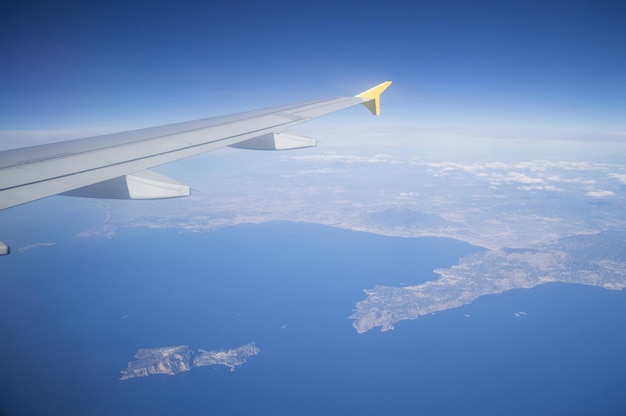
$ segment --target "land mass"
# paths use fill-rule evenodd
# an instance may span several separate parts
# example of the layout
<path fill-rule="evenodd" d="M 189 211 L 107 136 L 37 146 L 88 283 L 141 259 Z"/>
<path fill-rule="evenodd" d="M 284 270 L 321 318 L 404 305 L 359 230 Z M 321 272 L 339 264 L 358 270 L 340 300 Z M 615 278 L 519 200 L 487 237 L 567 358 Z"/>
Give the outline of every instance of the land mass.
<path fill-rule="evenodd" d="M 250 343 L 234 349 L 210 351 L 200 349 L 194 351 L 185 345 L 138 350 L 135 356 L 137 360 L 129 362 L 127 368 L 123 370 L 121 380 L 125 380 L 137 377 L 144 377 L 155 374 L 175 375 L 181 372 L 189 371 L 195 367 L 215 365 L 222 365 L 228 367 L 233 371 L 236 367 L 244 364 L 250 356 L 256 355 L 261 351 L 254 343 Z"/>
<path fill-rule="evenodd" d="M 187 198 L 131 204 L 113 200 L 94 200 L 109 213 L 105 223 L 82 233 L 81 236 L 103 236 L 111 238 L 119 229 L 133 227 L 184 229 L 194 232 L 208 232 L 229 226 L 277 221 L 304 222 L 391 236 L 452 238 L 490 249 L 535 247 L 553 242 L 566 236 L 626 228 L 626 197 L 622 188 L 626 181 L 625 164 L 539 160 L 516 162 L 493 161 L 441 162 L 415 156 L 410 149 L 399 148 L 391 154 L 372 154 L 367 151 L 346 150 L 339 152 L 318 148 L 296 156 L 275 152 L 265 158 L 238 153 L 223 153 L 219 170 L 207 169 L 213 164 L 201 163 L 189 170 L 197 177 L 184 179 L 201 186 L 209 186 L 210 192 L 198 192 Z"/>
<path fill-rule="evenodd" d="M 626 232 L 604 232 L 591 235 L 581 235 L 560 239 L 554 244 L 538 249 L 498 249 L 462 257 L 459 264 L 448 269 L 436 269 L 439 279 L 414 286 L 399 287 L 379 286 L 365 290 L 368 298 L 357 303 L 355 310 L 349 319 L 354 319 L 353 325 L 359 334 L 379 326 L 383 332 L 394 329 L 394 322 L 414 319 L 432 313 L 459 307 L 470 303 L 481 296 L 501 293 L 509 290 L 523 288 L 528 289 L 545 283 L 558 282 L 598 286 L 613 290 L 620 290 L 626 287 Z"/>

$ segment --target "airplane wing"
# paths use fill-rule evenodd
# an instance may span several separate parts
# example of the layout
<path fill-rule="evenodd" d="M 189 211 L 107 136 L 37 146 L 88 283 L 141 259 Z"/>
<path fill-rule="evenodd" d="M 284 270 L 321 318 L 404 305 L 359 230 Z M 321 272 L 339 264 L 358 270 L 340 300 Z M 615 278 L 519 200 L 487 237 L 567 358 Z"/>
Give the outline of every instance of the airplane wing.
<path fill-rule="evenodd" d="M 127 199 L 154 199 L 186 196 L 190 195 L 190 187 L 147 169 L 226 146 L 262 150 L 284 150 L 315 146 L 315 140 L 293 134 L 287 130 L 293 126 L 327 114 L 363 103 L 374 115 L 380 115 L 380 94 L 392 83 L 388 81 L 352 97 L 336 97 L 309 101 L 235 114 L 81 139 L 4 151 L 0 152 L 0 210 L 59 194 L 85 197 Z M 0 255 L 9 254 L 9 247 L 0 241 Z"/>

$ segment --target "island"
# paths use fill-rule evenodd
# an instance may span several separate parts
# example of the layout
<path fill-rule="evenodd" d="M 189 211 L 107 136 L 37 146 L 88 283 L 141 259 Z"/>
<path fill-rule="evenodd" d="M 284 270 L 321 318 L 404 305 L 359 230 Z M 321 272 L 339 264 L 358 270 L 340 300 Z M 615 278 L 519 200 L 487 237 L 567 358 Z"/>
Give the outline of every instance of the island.
<path fill-rule="evenodd" d="M 357 303 L 354 312 L 350 317 L 357 332 L 362 333 L 379 326 L 383 332 L 394 329 L 394 322 L 414 319 L 429 314 L 463 306 L 482 296 L 501 293 L 515 289 L 528 289 L 543 284 L 555 282 L 597 286 L 612 290 L 620 290 L 626 288 L 626 232 L 611 231 L 585 235 L 579 235 L 563 238 L 553 244 L 533 249 L 496 249 L 463 257 L 456 266 L 446 269 L 437 269 L 438 279 L 413 286 L 398 287 L 380 286 L 364 290 L 368 298 Z"/>
<path fill-rule="evenodd" d="M 228 367 L 233 371 L 236 367 L 245 364 L 248 358 L 259 353 L 260 349 L 253 342 L 237 348 L 224 350 L 209 351 L 201 349 L 194 351 L 185 345 L 145 349 L 140 349 L 135 355 L 136 360 L 128 363 L 128 367 L 122 371 L 121 380 L 158 374 L 175 375 L 181 372 L 189 371 L 195 367 L 215 365 L 222 365 Z"/>

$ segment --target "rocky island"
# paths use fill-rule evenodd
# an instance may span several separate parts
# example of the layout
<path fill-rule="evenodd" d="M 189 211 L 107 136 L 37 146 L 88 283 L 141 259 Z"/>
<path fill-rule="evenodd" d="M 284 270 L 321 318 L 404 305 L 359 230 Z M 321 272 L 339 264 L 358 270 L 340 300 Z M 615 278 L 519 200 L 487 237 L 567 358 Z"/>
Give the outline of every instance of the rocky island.
<path fill-rule="evenodd" d="M 194 351 L 185 345 L 146 349 L 140 349 L 135 355 L 136 360 L 128 363 L 128 367 L 122 371 L 121 381 L 137 377 L 143 377 L 155 374 L 175 375 L 181 372 L 189 371 L 195 367 L 215 365 L 222 365 L 228 367 L 233 371 L 236 367 L 245 363 L 250 356 L 256 355 L 261 351 L 253 342 L 234 349 L 209 351 L 201 349 Z"/>

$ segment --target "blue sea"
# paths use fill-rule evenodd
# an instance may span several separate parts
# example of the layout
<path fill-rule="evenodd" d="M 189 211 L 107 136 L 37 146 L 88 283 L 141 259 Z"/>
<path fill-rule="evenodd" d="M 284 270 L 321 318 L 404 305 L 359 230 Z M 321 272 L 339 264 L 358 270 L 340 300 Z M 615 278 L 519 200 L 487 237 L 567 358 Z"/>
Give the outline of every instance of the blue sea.
<path fill-rule="evenodd" d="M 0 296 L 0 413 L 6 415 L 306 415 L 577 415 L 626 413 L 626 293 L 590 287 L 556 284 L 481 298 L 471 305 L 396 324 L 396 329 L 383 334 L 377 329 L 358 335 L 348 318 L 356 302 L 365 298 L 364 289 L 379 285 L 411 285 L 435 278 L 432 269 L 454 265 L 460 257 L 483 249 L 456 240 L 429 238 L 393 238 L 308 224 L 279 222 L 256 225 L 241 225 L 205 234 L 170 230 L 124 229 L 112 239 L 75 237 L 73 227 L 61 233 L 57 245 L 30 250 L 1 259 Z M 234 348 L 253 341 L 262 351 L 233 372 L 222 366 L 202 367 L 173 377 L 162 375 L 120 381 L 121 372 L 139 349 L 185 344 L 194 349 Z M 528 315 L 515 317 L 520 310 Z"/>

